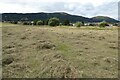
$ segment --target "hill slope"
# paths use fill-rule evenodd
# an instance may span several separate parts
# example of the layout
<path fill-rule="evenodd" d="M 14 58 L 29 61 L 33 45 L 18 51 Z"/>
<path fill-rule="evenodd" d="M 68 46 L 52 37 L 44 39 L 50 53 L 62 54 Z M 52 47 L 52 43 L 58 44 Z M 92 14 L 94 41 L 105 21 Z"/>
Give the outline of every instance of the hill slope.
<path fill-rule="evenodd" d="M 109 22 L 119 22 L 116 20 L 108 17 L 104 17 L 100 18 L 102 17 L 97 17 L 89 18 L 75 15 L 71 15 L 63 12 L 58 12 L 60 13 L 23 13 L 25 14 L 21 13 L 3 13 L 2 16 L 3 21 L 18 21 L 23 19 L 27 19 L 26 18 L 30 21 L 35 20 L 45 20 L 52 17 L 57 17 L 61 20 L 59 21 L 62 21 L 66 19 L 70 20 L 70 22 L 82 21 L 85 22 L 100 22 L 104 20 L 108 21 Z"/>
<path fill-rule="evenodd" d="M 110 22 L 118 22 L 114 19 L 106 16 L 98 16 L 91 18 L 95 21 L 99 22 L 103 21 Z"/>

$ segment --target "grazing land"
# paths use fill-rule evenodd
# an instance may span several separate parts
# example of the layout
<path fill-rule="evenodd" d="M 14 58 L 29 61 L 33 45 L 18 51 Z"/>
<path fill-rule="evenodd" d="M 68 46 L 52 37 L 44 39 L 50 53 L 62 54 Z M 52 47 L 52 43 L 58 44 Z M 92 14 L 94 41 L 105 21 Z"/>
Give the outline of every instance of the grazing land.
<path fill-rule="evenodd" d="M 3 61 L 2 59 L 3 69 L 3 78 L 117 78 L 118 76 L 118 31 L 117 27 L 106 28 L 92 27 L 84 27 L 78 28 L 67 26 L 60 26 L 56 27 L 42 26 L 16 25 L 5 23 L 2 26 L 2 45 L 3 51 L 2 55 Z"/>

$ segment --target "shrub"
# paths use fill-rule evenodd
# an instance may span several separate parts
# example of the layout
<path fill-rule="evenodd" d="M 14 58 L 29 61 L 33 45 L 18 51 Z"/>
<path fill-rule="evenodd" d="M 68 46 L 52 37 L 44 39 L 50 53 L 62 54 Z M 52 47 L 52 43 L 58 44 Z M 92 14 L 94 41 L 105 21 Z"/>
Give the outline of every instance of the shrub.
<path fill-rule="evenodd" d="M 84 22 L 82 20 L 81 24 L 82 22 L 82 26 L 84 26 Z"/>
<path fill-rule="evenodd" d="M 38 20 L 34 20 L 33 23 L 33 25 L 37 25 Z"/>
<path fill-rule="evenodd" d="M 82 25 L 82 23 L 80 22 L 76 22 L 75 25 L 77 27 L 81 27 Z"/>
<path fill-rule="evenodd" d="M 63 23 L 63 25 L 65 25 L 69 26 L 70 24 L 69 20 L 64 20 Z"/>
<path fill-rule="evenodd" d="M 90 23 L 89 26 L 96 26 L 96 24 L 92 23 Z"/>
<path fill-rule="evenodd" d="M 54 17 L 55 18 L 50 18 L 48 22 L 48 25 L 51 26 L 58 26 L 59 24 L 59 19 Z"/>
<path fill-rule="evenodd" d="M 49 19 L 45 20 L 43 22 L 44 25 L 48 25 L 48 23 Z"/>
<path fill-rule="evenodd" d="M 16 21 L 14 21 L 10 23 L 16 24 L 19 22 Z"/>
<path fill-rule="evenodd" d="M 36 22 L 36 25 L 43 25 L 43 22 L 44 21 L 40 20 Z"/>
<path fill-rule="evenodd" d="M 64 24 L 60 23 L 59 22 L 59 26 L 62 26 Z"/>
<path fill-rule="evenodd" d="M 21 23 L 24 25 L 28 25 L 28 23 L 26 22 Z"/>
<path fill-rule="evenodd" d="M 116 23 L 114 23 L 113 26 L 120 26 Z"/>
<path fill-rule="evenodd" d="M 31 22 L 29 22 L 29 25 L 33 25 L 33 23 Z"/>
<path fill-rule="evenodd" d="M 110 25 L 106 22 L 101 22 L 99 25 L 99 27 L 105 27 Z"/>

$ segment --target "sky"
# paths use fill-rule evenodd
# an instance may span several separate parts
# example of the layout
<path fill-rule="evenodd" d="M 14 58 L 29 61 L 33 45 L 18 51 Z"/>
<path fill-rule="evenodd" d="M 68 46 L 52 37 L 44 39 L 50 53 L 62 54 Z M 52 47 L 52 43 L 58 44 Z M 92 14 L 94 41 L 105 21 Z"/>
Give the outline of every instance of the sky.
<path fill-rule="evenodd" d="M 0 0 L 0 13 L 32 13 L 45 12 L 49 13 L 58 12 L 65 12 L 73 15 L 77 15 L 87 17 L 101 16 L 108 16 L 115 19 L 118 19 L 118 4 L 119 0 Z"/>

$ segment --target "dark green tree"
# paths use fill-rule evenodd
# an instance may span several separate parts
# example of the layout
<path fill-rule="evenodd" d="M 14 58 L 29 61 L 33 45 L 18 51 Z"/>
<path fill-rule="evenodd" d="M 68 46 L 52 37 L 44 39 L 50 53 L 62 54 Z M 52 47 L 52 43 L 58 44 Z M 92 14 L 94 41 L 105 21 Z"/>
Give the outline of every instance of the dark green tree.
<path fill-rule="evenodd" d="M 113 26 L 119 26 L 118 23 L 114 23 Z"/>
<path fill-rule="evenodd" d="M 18 22 L 16 21 L 11 22 L 14 24 L 18 24 Z"/>
<path fill-rule="evenodd" d="M 36 22 L 36 25 L 43 25 L 43 22 L 44 21 L 40 20 Z"/>
<path fill-rule="evenodd" d="M 25 21 L 21 23 L 24 25 L 29 25 L 29 23 Z"/>
<path fill-rule="evenodd" d="M 59 19 L 55 17 L 51 18 L 50 18 L 48 22 L 48 25 L 51 26 L 58 26 L 59 24 Z"/>
<path fill-rule="evenodd" d="M 81 27 L 83 25 L 82 22 L 76 22 L 75 25 L 77 27 Z"/>
<path fill-rule="evenodd" d="M 82 26 L 84 26 L 84 22 L 82 20 L 81 24 L 82 22 Z"/>
<path fill-rule="evenodd" d="M 63 21 L 63 25 L 65 25 L 69 26 L 70 25 L 70 21 L 66 19 L 66 20 Z"/>
<path fill-rule="evenodd" d="M 40 21 L 38 20 L 34 20 L 33 23 L 33 25 L 37 25 L 37 21 Z"/>
<path fill-rule="evenodd" d="M 48 24 L 49 19 L 47 19 L 43 21 L 44 26 L 45 25 L 49 25 Z"/>
<path fill-rule="evenodd" d="M 105 27 L 110 25 L 106 22 L 104 21 L 100 23 L 99 26 L 100 27 Z"/>

